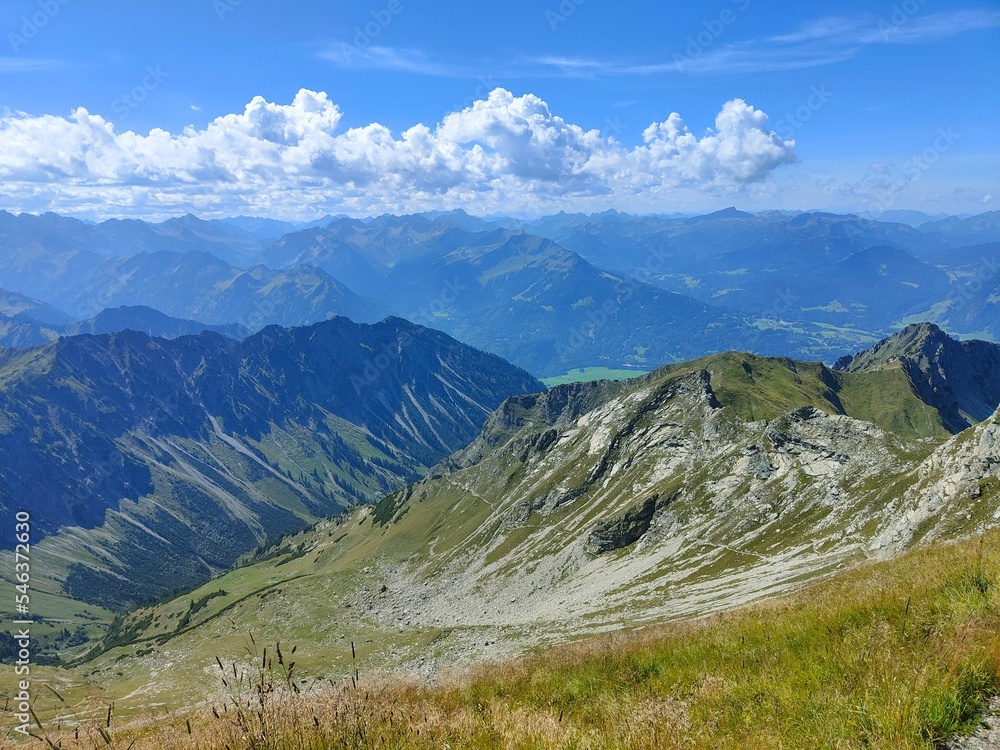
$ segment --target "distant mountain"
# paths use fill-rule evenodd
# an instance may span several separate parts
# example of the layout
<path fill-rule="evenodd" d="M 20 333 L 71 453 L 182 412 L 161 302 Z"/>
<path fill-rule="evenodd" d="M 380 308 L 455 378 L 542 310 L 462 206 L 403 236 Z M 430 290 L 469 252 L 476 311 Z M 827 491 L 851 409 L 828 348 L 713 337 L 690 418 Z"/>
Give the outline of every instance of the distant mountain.
<path fill-rule="evenodd" d="M 288 222 L 258 217 L 236 216 L 223 219 L 211 220 L 210 223 L 216 223 L 234 227 L 262 241 L 274 241 L 282 236 L 298 229 L 298 225 Z"/>
<path fill-rule="evenodd" d="M 260 266 L 243 271 L 209 253 L 200 251 L 143 253 L 125 257 L 96 255 L 87 251 L 69 250 L 64 254 L 43 250 L 4 267 L 0 261 L 0 282 L 54 304 L 80 318 L 90 318 L 106 308 L 124 306 L 149 306 L 173 317 L 197 320 L 214 325 L 237 324 L 255 330 L 269 324 L 302 325 L 340 315 L 362 322 L 372 322 L 388 315 L 389 309 L 359 297 L 342 284 L 315 268 L 295 267 L 279 272 Z"/>
<path fill-rule="evenodd" d="M 839 262 L 854 253 L 876 245 L 889 245 L 912 251 L 933 247 L 932 243 L 918 230 L 902 224 L 887 224 L 849 215 L 806 213 L 790 216 L 774 213 L 751 214 L 730 208 L 709 215 L 678 219 L 643 216 L 614 216 L 609 219 L 597 218 L 568 227 L 566 232 L 546 235 L 595 264 L 628 273 L 635 273 L 644 267 L 657 278 L 669 279 L 675 274 L 699 277 L 706 291 L 714 290 L 719 282 L 701 277 L 729 273 L 743 269 L 751 273 L 769 270 L 793 271 Z"/>
<path fill-rule="evenodd" d="M 8 268 L 19 259 L 12 256 L 15 252 L 22 257 L 38 259 L 48 256 L 71 257 L 76 253 L 83 261 L 88 254 L 128 256 L 139 253 L 203 251 L 210 252 L 236 266 L 254 265 L 268 242 L 256 238 L 236 226 L 202 220 L 189 214 L 157 224 L 134 219 L 111 219 L 98 224 L 88 223 L 50 213 L 35 216 L 28 214 L 13 215 L 0 210 L 0 246 L 4 251 L 3 266 Z"/>
<path fill-rule="evenodd" d="M 26 318 L 10 318 L 0 314 L 0 347 L 19 347 L 36 346 L 63 336 L 114 333 L 127 330 L 139 331 L 153 337 L 169 339 L 206 332 L 218 333 L 231 338 L 243 338 L 251 334 L 250 330 L 237 324 L 215 326 L 195 321 L 173 318 L 151 308 L 141 306 L 123 307 L 104 310 L 88 320 L 57 326 L 46 325 Z"/>
<path fill-rule="evenodd" d="M 0 314 L 12 318 L 26 318 L 39 323 L 54 325 L 63 325 L 73 322 L 73 318 L 67 314 L 45 303 L 5 289 L 0 289 Z"/>
<path fill-rule="evenodd" d="M 493 221 L 468 214 L 467 212 L 461 209 L 449 211 L 435 211 L 423 212 L 417 215 L 433 221 L 442 221 L 456 228 L 472 232 L 493 231 L 508 225 L 502 220 Z"/>
<path fill-rule="evenodd" d="M 707 304 L 598 268 L 546 238 L 510 230 L 467 232 L 442 221 L 418 217 L 381 217 L 367 224 L 351 220 L 286 236 L 269 249 L 264 258 L 273 266 L 317 265 L 367 296 L 391 301 L 398 314 L 445 331 L 473 345 L 494 352 L 538 374 L 558 375 L 572 368 L 595 365 L 649 367 L 743 344 L 771 351 L 792 349 L 792 336 L 779 330 L 762 330 Z"/>
<path fill-rule="evenodd" d="M 1000 241 L 1000 211 L 994 211 L 964 218 L 950 217 L 921 224 L 918 229 L 929 237 L 935 240 L 937 245 L 942 249 Z"/>
<path fill-rule="evenodd" d="M 326 227 L 332 222 L 351 218 L 343 214 L 333 215 L 328 214 L 324 216 L 310 221 L 301 222 L 296 225 L 298 230 L 302 230 L 317 227 Z"/>
<path fill-rule="evenodd" d="M 637 276 L 666 289 L 759 321 L 777 320 L 816 339 L 817 334 L 836 346 L 851 346 L 845 335 L 865 334 L 872 342 L 911 320 L 932 319 L 954 330 L 1000 336 L 1000 318 L 992 301 L 1000 290 L 994 253 L 986 254 L 987 245 L 971 248 L 973 237 L 982 243 L 994 236 L 996 219 L 993 213 L 962 219 L 954 217 L 913 226 L 858 217 L 816 212 L 801 213 L 765 212 L 753 214 L 728 209 L 714 214 L 684 219 L 614 215 L 539 220 L 550 238 L 599 267 Z M 806 351 L 813 356 L 825 356 L 816 344 Z"/>
<path fill-rule="evenodd" d="M 731 207 L 703 216 L 562 213 L 537 219 L 480 218 L 458 211 L 358 220 L 328 216 L 273 239 L 290 224 L 243 217 L 211 222 L 187 216 L 156 224 L 127 220 L 90 225 L 62 217 L 0 214 L 0 285 L 86 319 L 107 307 L 145 305 L 175 316 L 217 325 L 236 323 L 254 329 L 270 323 L 297 325 L 325 319 L 332 313 L 371 322 L 392 312 L 441 329 L 549 376 L 577 366 L 648 367 L 730 348 L 831 360 L 843 350 L 868 345 L 913 320 L 931 320 L 956 331 L 1000 339 L 1000 279 L 983 243 L 999 237 L 997 213 L 939 219 L 912 226 L 915 215 L 901 214 L 911 224 L 820 212 L 747 212 Z M 505 258 L 499 247 L 519 234 L 549 240 L 554 247 L 537 251 L 535 260 Z M 569 275 L 557 271 L 563 250 L 575 270 Z M 475 291 L 452 300 L 457 279 L 458 285 Z M 543 263 L 541 286 L 529 279 Z M 207 253 L 227 259 L 221 268 Z"/>
<path fill-rule="evenodd" d="M 109 335 L 64 337 L 36 349 L 0 351 L 0 510 L 8 521 L 19 507 L 31 507 L 36 558 L 49 588 L 84 601 L 117 607 L 206 579 L 258 544 L 356 503 L 370 502 L 413 478 L 475 437 L 490 412 L 509 395 L 542 389 L 542 385 L 523 371 L 438 333 L 394 318 L 370 327 L 339 318 L 303 329 L 268 328 L 241 342 L 208 333 L 167 341 L 131 331 Z"/>
<path fill-rule="evenodd" d="M 1000 274 L 1000 241 L 959 247 L 954 247 L 929 254 L 923 258 L 928 263 L 955 272 L 958 277 L 959 287 L 973 283 L 992 288 L 993 276 Z"/>
<path fill-rule="evenodd" d="M 209 252 L 236 267 L 247 267 L 259 264 L 261 254 L 266 247 L 268 240 L 259 238 L 229 223 L 205 221 L 190 214 L 151 225 L 152 229 L 165 240 L 160 247 L 142 247 L 143 252 L 195 250 Z M 130 250 L 127 254 L 133 254 L 138 248 Z"/>
<path fill-rule="evenodd" d="M 727 219 L 750 220 L 755 220 L 755 214 L 750 213 L 738 210 L 736 207 L 729 207 L 708 214 L 686 218 L 682 220 L 683 224 L 688 225 L 696 225 L 705 222 L 712 222 Z"/>
<path fill-rule="evenodd" d="M 47 325 L 24 317 L 12 317 L 0 313 L 0 347 L 29 347 L 52 340 L 59 336 L 59 327 Z"/>
<path fill-rule="evenodd" d="M 151 308 L 143 306 L 121 307 L 105 309 L 92 318 L 72 324 L 60 329 L 60 335 L 105 334 L 128 330 L 141 332 L 153 337 L 170 339 L 207 332 L 217 333 L 230 338 L 240 339 L 251 335 L 250 330 L 238 324 L 212 325 L 190 320 L 173 318 Z"/>
<path fill-rule="evenodd" d="M 867 373 L 898 369 L 905 372 L 921 400 L 935 408 L 941 414 L 943 426 L 956 433 L 989 417 L 1000 403 L 1000 345 L 980 340 L 956 341 L 930 322 L 909 326 L 867 350 L 838 360 L 833 369 L 851 373 Z"/>
<path fill-rule="evenodd" d="M 900 223 L 915 227 L 919 227 L 924 224 L 949 218 L 949 215 L 941 213 L 934 215 L 927 214 L 921 211 L 909 210 L 888 210 L 886 211 L 877 212 L 872 216 L 879 221 Z"/>
<path fill-rule="evenodd" d="M 905 250 L 886 246 L 875 246 L 858 251 L 835 263 L 818 266 L 807 271 L 774 271 L 760 274 L 746 273 L 727 277 L 728 287 L 717 295 L 717 303 L 730 309 L 746 311 L 755 310 L 789 320 L 804 320 L 834 326 L 881 332 L 907 317 L 925 310 L 929 300 L 935 301 L 948 297 L 952 281 L 946 271 L 919 260 Z"/>

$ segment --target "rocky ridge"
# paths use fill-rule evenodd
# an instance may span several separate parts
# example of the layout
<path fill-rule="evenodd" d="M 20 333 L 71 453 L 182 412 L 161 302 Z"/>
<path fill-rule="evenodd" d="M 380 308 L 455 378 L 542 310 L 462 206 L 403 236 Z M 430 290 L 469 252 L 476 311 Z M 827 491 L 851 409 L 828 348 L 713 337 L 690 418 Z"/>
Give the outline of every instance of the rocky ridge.
<path fill-rule="evenodd" d="M 427 477 L 387 497 L 374 508 L 360 508 L 292 540 L 279 568 L 264 560 L 234 579 L 227 576 L 194 594 L 227 591 L 193 618 L 193 634 L 173 633 L 168 615 L 187 606 L 187 599 L 133 615 L 138 624 L 151 617 L 160 623 L 141 630 L 142 638 L 163 644 L 163 657 L 181 665 L 205 638 L 232 638 L 231 621 L 251 628 L 258 637 L 280 637 L 285 622 L 311 623 L 310 648 L 320 660 L 337 660 L 347 638 L 378 649 L 364 657 L 367 667 L 392 666 L 432 676 L 445 666 L 515 655 L 540 645 L 682 617 L 704 615 L 788 590 L 860 560 L 889 556 L 923 539 L 955 537 L 996 523 L 1000 485 L 993 441 L 998 417 L 950 439 L 928 427 L 925 437 L 912 433 L 912 424 L 884 418 L 885 426 L 838 411 L 873 413 L 859 386 L 871 386 L 870 399 L 884 399 L 886 382 L 899 383 L 894 371 L 855 375 L 798 362 L 728 354 L 660 371 L 628 383 L 577 384 L 509 398 L 491 415 L 478 439 L 433 468 Z M 122 657 L 140 674 L 148 665 L 117 649 L 101 659 Z M 264 584 L 273 597 L 238 588 L 246 577 Z"/>

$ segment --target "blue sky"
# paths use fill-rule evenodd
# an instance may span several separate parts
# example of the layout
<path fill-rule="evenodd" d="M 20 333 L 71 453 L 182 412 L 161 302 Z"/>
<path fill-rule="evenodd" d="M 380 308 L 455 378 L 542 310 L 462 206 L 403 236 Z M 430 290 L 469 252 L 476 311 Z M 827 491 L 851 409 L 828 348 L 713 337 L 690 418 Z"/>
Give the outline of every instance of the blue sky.
<path fill-rule="evenodd" d="M 7 0 L 0 17 L 0 203 L 10 210 L 54 210 L 91 216 L 258 213 L 302 219 L 325 212 L 361 214 L 460 206 L 476 214 L 504 210 L 527 214 L 559 210 L 702 211 L 734 204 L 748 208 L 820 208 L 864 213 L 892 209 L 972 213 L 994 209 L 1000 197 L 1000 6 L 995 2 L 839 2 L 835 6 L 756 0 L 658 4 L 577 0 L 485 4 L 416 0 L 325 1 L 185 0 L 159 4 L 89 0 Z M 446 116 L 474 106 L 483 110 L 440 127 Z M 681 119 L 651 135 L 650 124 L 667 122 L 673 112 Z M 311 93 L 290 108 L 302 88 Z M 403 138 L 418 123 L 427 129 Z M 261 96 L 255 115 L 246 107 Z M 498 87 L 511 96 L 489 96 Z"/>

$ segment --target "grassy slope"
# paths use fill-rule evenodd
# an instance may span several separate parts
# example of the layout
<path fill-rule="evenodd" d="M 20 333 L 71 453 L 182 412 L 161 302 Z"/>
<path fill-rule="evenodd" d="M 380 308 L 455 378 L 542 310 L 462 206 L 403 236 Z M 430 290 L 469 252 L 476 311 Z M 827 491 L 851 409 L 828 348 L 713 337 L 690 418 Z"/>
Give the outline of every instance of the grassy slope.
<path fill-rule="evenodd" d="M 269 644 L 270 661 L 262 660 L 264 644 L 251 645 L 249 659 L 238 660 L 236 679 L 229 679 L 217 718 L 206 708 L 132 729 L 111 730 L 116 746 L 217 748 L 240 746 L 263 748 L 377 747 L 414 748 L 660 748 L 683 747 L 726 748 L 832 747 L 841 748 L 935 748 L 945 738 L 972 730 L 988 698 L 1000 689 L 1000 534 L 991 532 L 981 539 L 921 548 L 891 562 L 863 565 L 801 592 L 710 618 L 595 639 L 546 651 L 515 662 L 493 664 L 437 686 L 421 686 L 399 679 L 323 687 L 301 696 L 293 688 L 306 686 L 287 674 L 291 638 L 285 640 L 283 660 Z M 97 747 L 106 744 L 92 726 L 65 747 Z M 297 658 L 312 646 L 303 640 Z"/>
<path fill-rule="evenodd" d="M 843 414 L 875 423 L 887 430 L 903 437 L 942 437 L 947 435 L 935 410 L 917 398 L 904 372 L 898 367 L 872 373 L 854 374 L 830 370 L 820 363 L 761 357 L 742 353 L 728 352 L 691 362 L 667 367 L 665 371 L 671 375 L 679 375 L 704 369 L 710 372 L 712 387 L 721 404 L 732 407 L 741 418 L 749 420 L 774 419 L 797 407 L 811 406 L 831 414 Z"/>
<path fill-rule="evenodd" d="M 363 516 L 322 524 L 313 531 L 291 537 L 275 554 L 248 567 L 241 568 L 172 601 L 132 613 L 113 628 L 109 652 L 82 667 L 95 684 L 111 685 L 116 696 L 134 693 L 136 707 L 162 700 L 176 706 L 187 697 L 182 685 L 203 683 L 203 666 L 218 655 L 240 651 L 247 628 L 266 638 L 297 638 L 311 645 L 299 664 L 312 675 L 344 673 L 350 667 L 344 660 L 344 642 L 356 640 L 363 664 L 434 662 L 459 639 L 478 633 L 491 640 L 487 617 L 471 618 L 459 633 L 425 624 L 371 619 L 369 597 L 390 598 L 394 593 L 378 594 L 387 570 L 401 570 L 412 564 L 425 566 L 421 574 L 427 581 L 460 562 L 463 551 L 476 551 L 502 578 L 527 572 L 518 567 L 525 556 L 554 555 L 568 539 L 547 529 L 595 522 L 589 515 L 604 507 L 599 503 L 582 518 L 572 503 L 545 521 L 534 515 L 519 528 L 500 530 L 486 521 L 495 510 L 487 496 L 498 492 L 518 497 L 523 466 L 516 462 L 468 469 L 446 478 L 415 485 L 410 499 L 394 513 L 391 499 L 384 510 L 397 521 L 382 528 Z M 793 405 L 816 404 L 834 412 L 820 365 L 797 365 L 793 371 L 786 362 L 736 355 L 720 355 L 707 362 L 719 398 L 751 419 L 786 413 Z M 716 528 L 706 540 L 721 546 L 707 563 L 698 547 L 678 551 L 678 558 L 649 571 L 650 581 L 666 575 L 660 598 L 669 600 L 674 586 L 704 585 L 742 568 L 758 554 L 772 555 L 771 543 L 790 549 L 801 535 L 804 545 L 814 541 L 818 519 L 810 515 L 799 517 L 799 526 L 785 524 L 779 535 L 763 536 L 744 552 L 733 549 L 735 529 Z M 558 472 L 530 490 L 532 496 L 543 494 L 558 482 L 575 487 L 588 468 L 568 459 Z M 683 482 L 699 486 L 710 484 L 712 465 L 685 472 Z M 698 513 L 699 496 L 674 505 L 681 519 Z M 648 379 L 666 382 L 685 375 L 686 369 L 677 366 Z M 148 671 L 169 665 L 169 678 L 150 684 Z M 885 489 L 860 487 L 856 501 Z M 632 485 L 631 473 L 616 480 L 624 488 Z M 742 378 L 754 378 L 750 389 Z M 607 617 L 623 618 L 609 609 Z"/>
<path fill-rule="evenodd" d="M 384 528 L 373 525 L 371 518 L 321 523 L 316 530 L 290 538 L 278 554 L 256 565 L 237 570 L 171 602 L 134 613 L 120 623 L 112 640 L 120 643 L 104 655 L 72 672 L 54 672 L 62 687 L 100 698 L 117 699 L 120 712 L 135 711 L 162 701 L 172 708 L 180 707 L 205 688 L 206 667 L 215 657 L 241 653 L 248 628 L 262 637 L 310 644 L 298 658 L 304 673 L 314 677 L 342 674 L 351 668 L 346 643 L 356 641 L 360 664 L 405 664 L 411 667 L 424 658 L 431 666 L 464 637 L 495 638 L 485 623 L 489 618 L 455 629 L 367 618 L 368 603 L 379 594 L 384 571 L 425 561 L 430 578 L 464 549 L 482 549 L 488 563 L 498 563 L 502 575 L 517 575 L 505 558 L 512 552 L 562 545 L 560 537 L 545 538 L 545 526 L 561 524 L 564 513 L 574 513 L 572 504 L 544 523 L 534 516 L 503 539 L 483 521 L 494 511 L 485 496 L 518 481 L 523 468 L 514 463 L 499 474 L 471 469 L 451 477 L 463 487 L 442 480 L 431 494 L 424 494 L 428 484 L 417 485 L 417 496 L 395 514 L 397 521 Z M 742 417 L 760 419 L 780 415 L 799 405 L 813 405 L 830 412 L 872 409 L 871 386 L 855 376 L 835 380 L 820 366 L 734 354 L 711 357 L 700 366 L 674 366 L 647 379 L 668 381 L 694 369 L 709 368 L 716 395 Z M 681 586 L 699 585 L 747 564 L 745 553 L 720 549 L 714 568 L 692 566 Z M 781 539 L 812 539 L 816 519 L 801 517 L 802 526 L 782 529 Z M 889 377 L 875 380 L 889 394 L 889 403 L 903 404 L 909 393 Z M 910 419 L 901 425 L 910 433 L 940 435 L 939 423 Z M 881 486 L 861 489 L 858 500 L 872 494 L 897 496 L 898 490 Z M 712 479 L 699 473 L 686 475 L 685 483 L 700 486 Z M 920 459 L 937 441 L 919 441 Z M 585 469 L 566 465 L 567 478 Z M 558 478 L 552 477 L 536 490 L 541 493 Z M 724 528 L 715 542 L 729 544 Z M 771 554 L 765 545 L 749 553 Z M 677 505 L 678 514 L 686 515 L 686 503 Z M 687 558 L 678 558 L 675 565 L 683 567 Z M 918 404 L 911 411 L 923 415 Z M 151 681 L 150 669 L 160 677 Z M 633 387 L 615 384 L 615 390 Z M 378 570 L 368 569 L 377 560 Z"/>

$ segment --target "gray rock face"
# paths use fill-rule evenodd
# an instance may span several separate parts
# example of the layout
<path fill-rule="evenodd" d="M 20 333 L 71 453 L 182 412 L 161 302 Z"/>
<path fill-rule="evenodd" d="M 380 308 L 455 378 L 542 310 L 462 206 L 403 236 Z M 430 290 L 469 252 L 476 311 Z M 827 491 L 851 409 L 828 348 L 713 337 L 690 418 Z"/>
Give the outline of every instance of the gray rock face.
<path fill-rule="evenodd" d="M 938 448 L 912 471 L 913 482 L 902 497 L 890 502 L 886 508 L 885 519 L 873 545 L 875 551 L 882 555 L 900 551 L 916 543 L 954 537 L 983 531 L 1000 523 L 1000 409 L 990 419 L 961 433 Z"/>
<path fill-rule="evenodd" d="M 795 408 L 774 419 L 747 421 L 720 403 L 706 370 L 672 375 L 662 373 L 604 391 L 602 400 L 588 395 L 589 409 L 547 409 L 549 404 L 568 403 L 588 389 L 551 390 L 529 410 L 524 407 L 532 397 L 515 397 L 495 413 L 482 437 L 450 469 L 395 496 L 381 549 L 394 549 L 382 563 L 394 591 L 415 593 L 403 603 L 412 622 L 435 627 L 504 627 L 579 633 L 582 621 L 599 630 L 619 623 L 703 613 L 775 592 L 869 552 L 873 522 L 880 520 L 892 482 L 909 471 L 941 441 L 901 438 L 869 422 L 808 408 Z M 417 525 L 436 531 L 428 547 L 409 553 L 391 541 L 398 532 L 402 543 Z M 468 531 L 455 536 L 455 523 Z"/>
<path fill-rule="evenodd" d="M 954 434 L 988 418 L 1000 402 L 1000 345 L 978 340 L 958 341 L 947 336 L 940 328 L 929 322 L 909 326 L 895 335 L 856 355 L 842 358 L 833 365 L 835 369 L 851 372 L 866 372 L 900 366 L 907 374 L 918 396 L 941 413 L 943 426 Z"/>
<path fill-rule="evenodd" d="M 539 644 L 539 633 L 572 635 L 714 611 L 780 592 L 857 560 L 893 555 L 925 539 L 954 538 L 1000 522 L 1000 422 L 996 416 L 951 438 L 917 436 L 802 404 L 807 369 L 800 363 L 755 363 L 752 382 L 742 383 L 738 358 L 723 357 L 705 366 L 662 370 L 632 382 L 553 388 L 543 395 L 511 398 L 491 417 L 483 434 L 436 476 L 398 494 L 387 508 L 392 518 L 380 529 L 381 573 L 397 595 L 391 606 L 374 604 L 372 618 L 390 625 L 403 609 L 415 627 L 494 628 L 514 651 Z M 788 406 L 772 418 L 749 418 L 745 400 L 763 394 Z M 859 398 L 883 398 L 878 377 L 867 392 L 852 386 L 848 407 L 865 413 Z M 425 548 L 406 548 L 418 529 L 434 529 Z"/>
<path fill-rule="evenodd" d="M 598 555 L 627 547 L 640 540 L 650 528 L 654 515 L 659 506 L 659 496 L 654 494 L 642 502 L 629 508 L 621 515 L 600 524 L 591 533 L 587 543 L 588 552 Z"/>
<path fill-rule="evenodd" d="M 945 746 L 945 750 L 1000 750 L 1000 699 L 994 697 L 989 704 L 989 712 L 984 721 L 983 726 L 970 736 L 954 740 Z"/>

